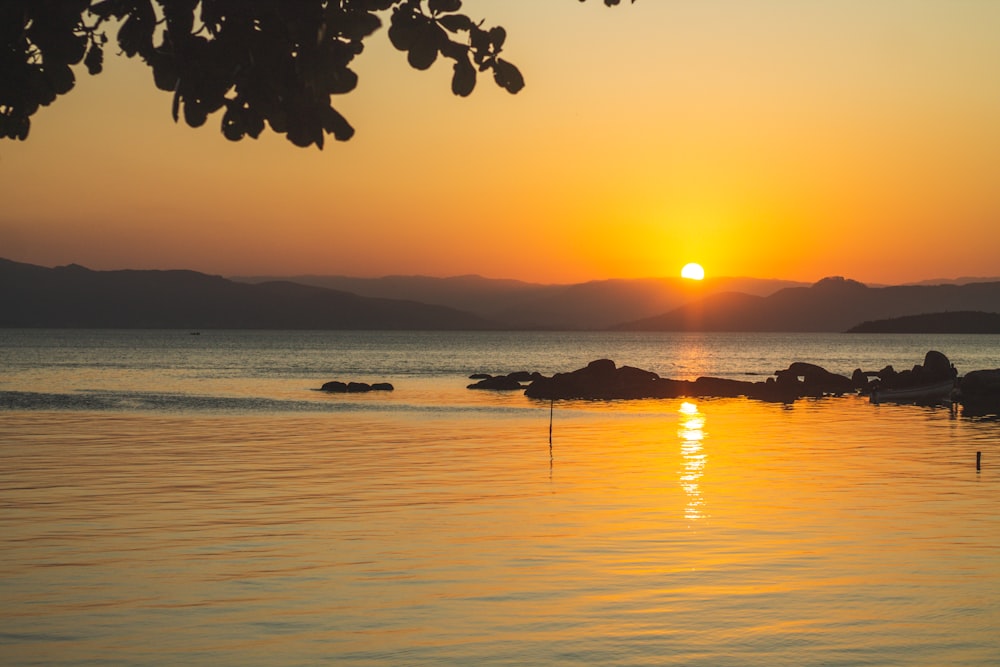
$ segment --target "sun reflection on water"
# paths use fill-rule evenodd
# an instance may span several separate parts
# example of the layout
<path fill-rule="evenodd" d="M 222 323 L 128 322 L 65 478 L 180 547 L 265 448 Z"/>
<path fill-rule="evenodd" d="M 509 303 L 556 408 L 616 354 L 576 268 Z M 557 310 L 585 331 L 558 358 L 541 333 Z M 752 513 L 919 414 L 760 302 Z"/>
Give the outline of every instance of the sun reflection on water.
<path fill-rule="evenodd" d="M 680 472 L 680 484 L 688 497 L 685 509 L 685 518 L 689 520 L 697 520 L 705 517 L 705 504 L 698 481 L 703 475 L 707 457 L 703 448 L 705 417 L 698 409 L 697 404 L 686 401 L 679 406 L 680 418 L 678 433 L 681 443 L 682 466 Z"/>

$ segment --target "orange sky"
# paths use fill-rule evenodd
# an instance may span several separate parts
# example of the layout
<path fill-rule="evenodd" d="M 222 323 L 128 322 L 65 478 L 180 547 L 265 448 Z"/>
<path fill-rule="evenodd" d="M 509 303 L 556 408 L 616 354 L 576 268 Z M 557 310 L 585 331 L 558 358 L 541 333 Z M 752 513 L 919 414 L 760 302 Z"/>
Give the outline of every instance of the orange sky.
<path fill-rule="evenodd" d="M 219 115 L 197 130 L 171 122 L 169 94 L 155 90 L 147 67 L 109 52 L 105 74 L 90 78 L 80 67 L 76 89 L 36 115 L 28 142 L 0 142 L 0 257 L 46 265 L 78 263 L 94 268 L 188 268 L 219 274 L 479 275 L 547 282 L 676 275 L 687 261 L 702 262 L 709 276 L 736 275 L 811 280 L 838 274 L 869 282 L 895 283 L 928 278 L 1000 275 L 1000 2 L 990 0 L 690 1 L 641 0 L 609 10 L 598 1 L 466 0 L 466 12 L 508 29 L 507 55 L 524 72 L 528 87 L 513 97 L 483 78 L 467 100 L 450 95 L 448 64 L 415 72 L 380 30 L 357 62 L 359 89 L 335 102 L 358 131 L 352 141 L 304 151 L 273 135 L 231 144 L 218 132 Z"/>

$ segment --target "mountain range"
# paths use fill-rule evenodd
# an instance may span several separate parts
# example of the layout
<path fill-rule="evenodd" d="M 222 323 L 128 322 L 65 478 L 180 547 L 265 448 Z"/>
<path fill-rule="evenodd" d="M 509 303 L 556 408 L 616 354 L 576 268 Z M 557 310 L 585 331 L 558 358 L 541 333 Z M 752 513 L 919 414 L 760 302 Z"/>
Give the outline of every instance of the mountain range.
<path fill-rule="evenodd" d="M 647 331 L 678 331 L 682 330 L 822 332 L 845 331 L 862 322 L 911 315 L 957 311 L 1000 312 L 1000 281 L 956 284 L 869 287 L 859 282 L 839 277 L 822 279 L 812 286 L 787 288 L 765 297 L 736 293 L 715 294 L 661 315 L 629 322 L 615 327 L 624 330 Z"/>
<path fill-rule="evenodd" d="M 784 288 L 808 285 L 794 281 L 750 278 L 716 278 L 699 282 L 677 278 L 621 279 L 590 281 L 584 283 L 551 285 L 509 280 L 490 279 L 475 275 L 444 278 L 420 276 L 390 276 L 379 278 L 357 278 L 342 276 L 299 275 L 280 277 L 240 277 L 233 280 L 254 283 L 264 283 L 276 279 L 346 291 L 368 297 L 403 299 L 450 307 L 469 312 L 510 329 L 527 330 L 539 329 L 558 330 L 607 330 L 623 322 L 659 315 L 679 307 L 693 300 L 717 293 L 734 292 L 765 296 Z"/>
<path fill-rule="evenodd" d="M 954 284 L 871 287 L 845 278 L 826 278 L 813 285 L 789 281 L 742 278 L 719 278 L 696 282 L 677 279 L 608 280 L 564 285 L 550 285 L 468 276 L 449 278 L 394 276 L 382 278 L 355 278 L 336 276 L 247 277 L 232 279 L 190 271 L 117 270 L 95 271 L 77 265 L 49 268 L 0 259 L 0 327 L 104 328 L 185 328 L 468 330 L 510 329 L 668 331 L 844 331 L 864 321 L 950 311 L 1000 312 L 1000 279 Z"/>
<path fill-rule="evenodd" d="M 262 329 L 375 329 L 472 330 L 497 328 L 494 323 L 452 308 L 400 300 L 368 298 L 345 292 L 281 281 L 252 285 L 192 271 L 93 271 L 78 265 L 47 268 L 0 259 L 0 327 L 100 328 L 166 328 L 199 329 L 203 328 Z"/>

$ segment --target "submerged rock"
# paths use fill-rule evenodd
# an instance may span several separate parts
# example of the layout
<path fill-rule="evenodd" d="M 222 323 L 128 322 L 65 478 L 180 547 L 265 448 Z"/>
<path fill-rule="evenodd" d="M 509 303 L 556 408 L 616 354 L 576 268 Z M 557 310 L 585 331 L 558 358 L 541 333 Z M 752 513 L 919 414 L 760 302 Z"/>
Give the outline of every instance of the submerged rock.
<path fill-rule="evenodd" d="M 503 391 L 524 389 L 527 385 L 522 383 L 528 383 L 545 377 L 539 372 L 517 371 L 503 375 L 495 376 L 485 373 L 477 373 L 470 375 L 470 379 L 475 379 L 480 381 L 466 386 L 469 389 L 478 389 Z"/>
<path fill-rule="evenodd" d="M 347 393 L 347 384 L 343 382 L 337 381 L 330 381 L 323 384 L 320 390 L 323 391 L 333 393 Z"/>
<path fill-rule="evenodd" d="M 331 381 L 323 384 L 319 391 L 331 393 L 364 393 L 372 391 L 394 391 L 393 385 L 387 382 L 382 382 L 371 384 L 360 382 L 351 382 Z"/>
<path fill-rule="evenodd" d="M 489 376 L 476 383 L 467 386 L 468 389 L 495 390 L 501 391 L 508 390 L 519 390 L 524 388 L 520 381 L 510 376 Z"/>

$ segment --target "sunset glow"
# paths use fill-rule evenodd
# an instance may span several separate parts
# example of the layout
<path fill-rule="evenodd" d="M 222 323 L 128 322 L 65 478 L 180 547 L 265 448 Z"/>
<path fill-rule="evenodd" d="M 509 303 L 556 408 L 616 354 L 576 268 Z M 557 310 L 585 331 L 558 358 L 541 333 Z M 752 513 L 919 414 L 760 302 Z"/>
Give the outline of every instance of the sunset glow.
<path fill-rule="evenodd" d="M 670 3 L 645 0 L 608 9 L 601 3 L 520 3 L 468 0 L 462 9 L 508 31 L 503 54 L 519 66 L 528 84 L 512 96 L 483 76 L 470 98 L 452 96 L 447 63 L 416 72 L 380 29 L 356 61 L 360 87 L 334 101 L 358 132 L 348 143 L 329 141 L 324 151 L 298 149 L 267 131 L 256 141 L 228 142 L 219 131 L 220 113 L 196 130 L 171 120 L 171 94 L 157 90 L 144 64 L 109 53 L 103 74 L 90 76 L 78 66 L 76 88 L 36 114 L 27 142 L 0 141 L 0 257 L 49 266 L 77 263 L 96 269 L 184 268 L 225 275 L 477 275 L 553 283 L 671 275 L 693 256 L 711 267 L 712 276 L 750 276 L 812 281 L 831 275 L 891 284 L 931 278 L 998 275 L 1000 118 L 1000 3 L 906 2 L 768 3 Z"/>

